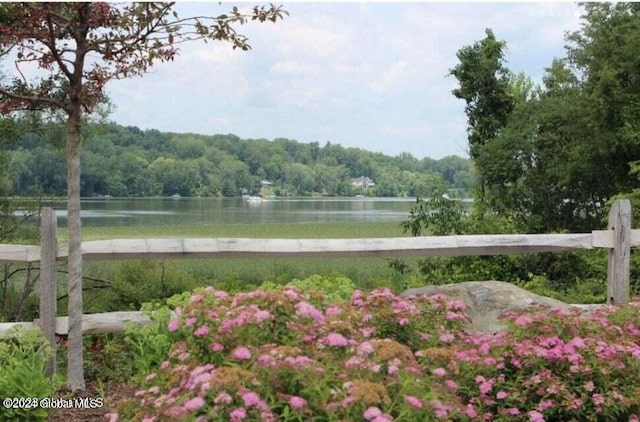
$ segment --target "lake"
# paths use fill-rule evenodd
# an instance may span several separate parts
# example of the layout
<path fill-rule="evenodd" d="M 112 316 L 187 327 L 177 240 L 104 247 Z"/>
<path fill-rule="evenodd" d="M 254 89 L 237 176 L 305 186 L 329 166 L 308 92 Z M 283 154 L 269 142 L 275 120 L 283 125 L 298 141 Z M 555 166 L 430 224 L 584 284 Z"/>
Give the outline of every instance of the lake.
<path fill-rule="evenodd" d="M 250 202 L 243 198 L 112 198 L 108 199 L 83 199 L 81 216 L 83 227 L 126 226 L 246 224 L 291 223 L 402 221 L 408 217 L 410 208 L 415 204 L 415 198 L 280 198 L 265 200 L 261 202 Z M 55 206 L 59 227 L 66 227 L 66 203 L 56 203 Z"/>

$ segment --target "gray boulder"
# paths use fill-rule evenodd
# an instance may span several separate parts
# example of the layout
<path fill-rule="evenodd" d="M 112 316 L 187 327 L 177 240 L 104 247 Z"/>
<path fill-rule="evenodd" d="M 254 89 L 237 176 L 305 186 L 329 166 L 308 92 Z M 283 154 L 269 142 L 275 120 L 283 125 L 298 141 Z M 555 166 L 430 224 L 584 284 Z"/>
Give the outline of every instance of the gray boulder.
<path fill-rule="evenodd" d="M 408 289 L 400 296 L 417 295 L 429 295 L 442 294 L 451 300 L 463 300 L 467 307 L 466 311 L 472 320 L 467 329 L 472 332 L 478 332 L 493 333 L 506 330 L 507 326 L 504 320 L 500 320 L 500 315 L 507 311 L 520 311 L 527 310 L 537 305 L 549 309 L 559 308 L 565 310 L 571 310 L 575 305 L 567 304 L 558 300 L 538 295 L 518 287 L 510 283 L 498 281 L 474 281 L 451 284 Z M 598 305 L 580 308 L 588 310 L 595 309 Z"/>

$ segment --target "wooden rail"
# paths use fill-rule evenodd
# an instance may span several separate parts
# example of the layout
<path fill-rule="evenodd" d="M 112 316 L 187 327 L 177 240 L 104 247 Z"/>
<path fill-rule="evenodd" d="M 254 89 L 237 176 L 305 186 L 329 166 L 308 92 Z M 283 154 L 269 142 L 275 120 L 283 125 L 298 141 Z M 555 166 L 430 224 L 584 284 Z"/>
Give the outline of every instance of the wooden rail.
<path fill-rule="evenodd" d="M 577 234 L 533 234 L 433 236 L 382 238 L 336 239 L 262 239 L 240 238 L 171 238 L 117 239 L 82 242 L 83 260 L 164 259 L 191 258 L 254 258 L 376 256 L 473 256 L 565 251 L 598 248 L 614 249 L 614 230 L 598 230 L 591 233 Z M 41 261 L 41 247 L 36 245 L 0 245 L 0 261 L 31 263 Z M 629 232 L 629 247 L 640 247 L 640 228 Z M 66 261 L 69 249 L 65 243 L 57 247 L 56 260 Z"/>

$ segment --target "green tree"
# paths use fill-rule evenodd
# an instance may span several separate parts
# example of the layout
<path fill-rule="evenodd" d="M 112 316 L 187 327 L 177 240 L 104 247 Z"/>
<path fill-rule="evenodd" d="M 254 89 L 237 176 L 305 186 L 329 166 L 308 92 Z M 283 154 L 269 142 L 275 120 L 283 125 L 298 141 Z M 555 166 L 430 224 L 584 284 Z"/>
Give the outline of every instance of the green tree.
<path fill-rule="evenodd" d="M 469 151 L 472 159 L 477 157 L 483 145 L 489 140 L 497 136 L 506 123 L 509 115 L 515 106 L 510 84 L 511 74 L 504 64 L 504 52 L 506 48 L 506 43 L 496 39 L 491 29 L 486 29 L 486 38 L 470 46 L 465 46 L 457 52 L 459 64 L 449 71 L 458 81 L 460 86 L 452 91 L 453 95 L 466 102 L 465 111 L 468 121 L 468 129 Z"/>
<path fill-rule="evenodd" d="M 589 101 L 589 109 L 593 112 L 591 128 L 593 133 L 589 143 L 584 145 L 579 153 L 584 154 L 589 158 L 587 162 L 598 163 L 598 176 L 609 184 L 609 196 L 618 192 L 629 191 L 637 187 L 637 181 L 633 178 L 627 177 L 631 168 L 629 163 L 640 159 L 640 79 L 637 72 L 640 67 L 640 58 L 637 53 L 637 47 L 640 42 L 640 3 L 584 3 L 580 5 L 585 9 L 582 28 L 568 35 L 567 60 L 582 77 L 583 94 Z"/>
<path fill-rule="evenodd" d="M 64 113 L 67 125 L 66 145 L 69 246 L 68 266 L 69 270 L 69 384 L 72 390 L 84 390 L 81 323 L 82 319 L 82 265 L 80 211 L 80 158 L 83 115 L 94 112 L 104 99 L 103 89 L 111 80 L 143 75 L 153 64 L 172 60 L 177 56 L 179 44 L 194 40 L 218 40 L 230 42 L 234 48 L 249 50 L 248 39 L 234 30 L 232 24 L 243 24 L 249 20 L 274 21 L 282 17 L 284 12 L 278 7 L 255 7 L 250 15 L 244 15 L 235 6 L 229 14 L 180 18 L 175 10 L 175 3 L 135 3 L 125 4 L 60 2 L 62 3 L 1 3 L 0 8 L 0 51 L 3 55 L 15 51 L 15 65 L 19 68 L 26 64 L 35 64 L 45 72 L 29 81 L 21 77 L 14 78 L 11 83 L 0 85 L 0 112 L 6 114 L 26 109 Z"/>

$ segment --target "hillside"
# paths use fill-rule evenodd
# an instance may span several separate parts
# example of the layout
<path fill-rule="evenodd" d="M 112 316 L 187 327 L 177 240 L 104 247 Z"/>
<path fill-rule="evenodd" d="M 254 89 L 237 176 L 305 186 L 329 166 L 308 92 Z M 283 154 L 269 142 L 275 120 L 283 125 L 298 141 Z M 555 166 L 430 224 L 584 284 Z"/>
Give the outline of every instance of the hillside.
<path fill-rule="evenodd" d="M 262 193 L 280 196 L 348 196 L 360 194 L 368 196 L 428 196 L 438 189 L 445 188 L 460 196 L 468 196 L 474 181 L 473 172 L 469 160 L 456 156 L 450 156 L 437 160 L 426 158 L 420 160 L 407 153 L 392 157 L 355 148 L 346 148 L 336 144 L 301 143 L 294 140 L 278 138 L 271 141 L 264 139 L 242 139 L 232 134 L 207 136 L 203 135 L 168 133 L 152 130 L 143 131 L 136 127 L 125 127 L 112 123 L 91 129 L 85 141 L 82 159 L 82 196 L 153 196 L 178 194 L 182 196 L 235 196 Z M 8 151 L 8 163 L 13 195 L 64 195 L 66 188 L 64 150 L 48 137 L 31 134 L 18 140 Z M 370 178 L 369 186 L 355 186 L 357 178 Z"/>

